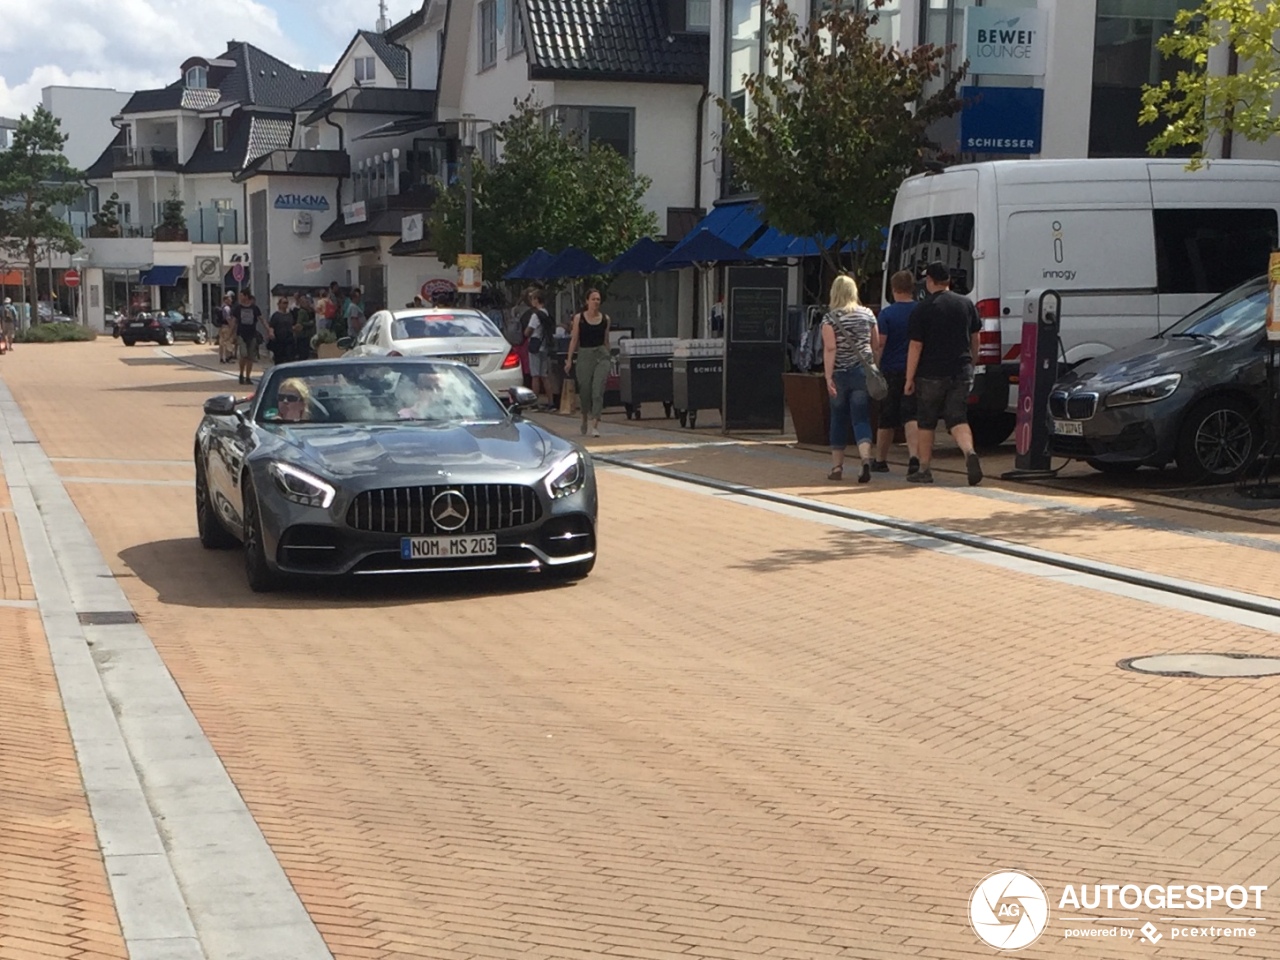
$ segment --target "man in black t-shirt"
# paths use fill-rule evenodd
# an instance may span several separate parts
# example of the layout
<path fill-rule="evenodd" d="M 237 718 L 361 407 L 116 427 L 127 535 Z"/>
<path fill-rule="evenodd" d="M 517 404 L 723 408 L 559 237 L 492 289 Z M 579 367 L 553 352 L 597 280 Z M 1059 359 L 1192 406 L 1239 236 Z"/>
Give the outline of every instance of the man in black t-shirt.
<path fill-rule="evenodd" d="M 236 310 L 235 317 L 237 325 L 237 354 L 239 361 L 240 383 L 244 385 L 251 384 L 252 367 L 259 354 L 259 343 L 264 340 L 269 341 L 272 337 L 271 329 L 264 323 L 261 309 L 256 304 L 255 299 L 247 290 L 240 293 L 240 303 Z"/>
<path fill-rule="evenodd" d="M 979 484 L 983 477 L 980 461 L 974 449 L 972 432 L 967 420 L 967 403 L 973 382 L 973 366 L 978 354 L 981 323 L 972 301 L 950 291 L 950 271 L 944 263 L 934 262 L 927 267 L 925 279 L 928 296 L 915 307 L 908 322 L 909 345 L 904 393 L 915 396 L 917 404 L 919 472 L 906 478 L 911 483 L 932 483 L 931 459 L 937 422 L 942 418 L 964 455 L 969 486 Z"/>

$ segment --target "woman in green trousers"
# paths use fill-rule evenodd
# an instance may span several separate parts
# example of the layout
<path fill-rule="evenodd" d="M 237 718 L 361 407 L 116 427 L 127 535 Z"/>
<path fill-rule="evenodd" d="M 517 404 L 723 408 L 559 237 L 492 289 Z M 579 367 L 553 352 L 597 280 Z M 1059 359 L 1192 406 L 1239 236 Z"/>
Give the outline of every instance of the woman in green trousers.
<path fill-rule="evenodd" d="M 605 388 L 611 362 L 609 335 L 610 317 L 600 311 L 601 297 L 599 290 L 592 288 L 587 291 L 585 309 L 573 317 L 570 343 L 564 370 L 568 374 L 577 355 L 576 379 L 582 414 L 581 434 L 587 435 L 589 427 L 593 436 L 599 437 L 599 422 L 602 412 Z"/>

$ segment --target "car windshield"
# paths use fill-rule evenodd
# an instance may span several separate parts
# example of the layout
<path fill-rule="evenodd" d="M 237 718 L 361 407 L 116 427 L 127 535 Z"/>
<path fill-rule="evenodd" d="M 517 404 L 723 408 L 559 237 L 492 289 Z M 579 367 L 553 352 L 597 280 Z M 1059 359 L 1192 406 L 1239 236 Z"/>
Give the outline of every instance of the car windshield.
<path fill-rule="evenodd" d="M 315 424 L 471 421 L 492 421 L 506 418 L 505 408 L 472 372 L 461 365 L 414 359 L 397 360 L 357 361 L 339 364 L 296 364 L 275 375 L 264 386 L 257 419 L 263 423 L 310 423 Z"/>
<path fill-rule="evenodd" d="M 1238 338 L 1261 332 L 1265 325 L 1268 302 L 1268 284 L 1265 278 L 1256 278 L 1221 295 L 1185 317 L 1163 332 L 1163 337 L 1191 337 Z"/>
<path fill-rule="evenodd" d="M 394 319 L 392 329 L 392 340 L 412 340 L 434 338 L 478 337 L 500 337 L 501 333 L 491 320 L 481 315 L 469 313 L 425 313 L 421 315 L 398 316 Z"/>

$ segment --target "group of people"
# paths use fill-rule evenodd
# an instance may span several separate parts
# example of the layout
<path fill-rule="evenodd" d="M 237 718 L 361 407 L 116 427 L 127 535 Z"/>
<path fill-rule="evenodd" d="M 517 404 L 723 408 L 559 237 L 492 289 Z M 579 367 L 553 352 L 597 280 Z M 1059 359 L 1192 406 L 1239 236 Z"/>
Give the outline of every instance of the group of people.
<path fill-rule="evenodd" d="M 933 262 L 925 270 L 926 298 L 915 302 L 916 277 L 909 271 L 900 271 L 889 278 L 894 301 L 876 316 L 861 304 L 856 283 L 849 275 L 836 278 L 831 288 L 829 310 L 822 324 L 824 370 L 831 404 L 830 444 L 833 463 L 827 479 L 841 481 L 850 428 L 862 460 L 858 483 L 869 483 L 872 472 L 889 472 L 887 457 L 898 427 L 905 431 L 909 457 L 906 480 L 913 483 L 933 483 L 931 461 L 938 422 L 942 420 L 964 455 L 968 484 L 977 485 L 984 477 L 966 415 L 978 353 L 981 322 L 972 301 L 950 291 L 951 272 L 943 262 Z M 873 457 L 867 377 L 869 364 L 877 364 L 887 383 L 887 395 L 882 402 Z"/>
<path fill-rule="evenodd" d="M 581 435 L 599 436 L 599 426 L 604 404 L 605 388 L 611 364 L 610 335 L 610 317 L 601 310 L 602 294 L 598 289 L 590 288 L 586 291 L 582 309 L 572 315 L 568 332 L 569 344 L 563 363 L 563 375 L 575 377 L 581 412 Z M 546 395 L 548 408 L 558 407 L 560 372 L 554 339 L 564 331 L 555 324 L 546 308 L 542 291 L 532 287 L 525 295 L 524 301 L 528 306 L 520 320 L 524 345 L 527 349 L 531 388 L 541 397 Z"/>

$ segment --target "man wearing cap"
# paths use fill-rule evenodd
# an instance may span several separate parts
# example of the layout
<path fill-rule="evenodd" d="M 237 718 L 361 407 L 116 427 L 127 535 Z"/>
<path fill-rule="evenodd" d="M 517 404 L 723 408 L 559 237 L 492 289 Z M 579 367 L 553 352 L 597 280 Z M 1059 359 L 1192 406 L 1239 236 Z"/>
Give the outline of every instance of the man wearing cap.
<path fill-rule="evenodd" d="M 14 341 L 18 315 L 17 310 L 13 305 L 10 297 L 5 297 L 3 303 L 3 311 L 0 317 L 0 333 L 2 333 L 4 352 L 12 351 L 14 347 Z"/>
<path fill-rule="evenodd" d="M 908 322 L 909 343 L 904 394 L 917 397 L 919 471 L 905 478 L 911 483 L 932 483 L 931 460 L 937 423 L 942 418 L 965 457 L 968 485 L 978 485 L 983 477 L 980 461 L 974 449 L 973 436 L 967 420 L 967 405 L 973 382 L 973 368 L 978 355 L 981 324 L 974 303 L 950 290 L 950 271 L 944 263 L 936 261 L 926 267 L 925 283 L 928 296 L 914 308 Z"/>

